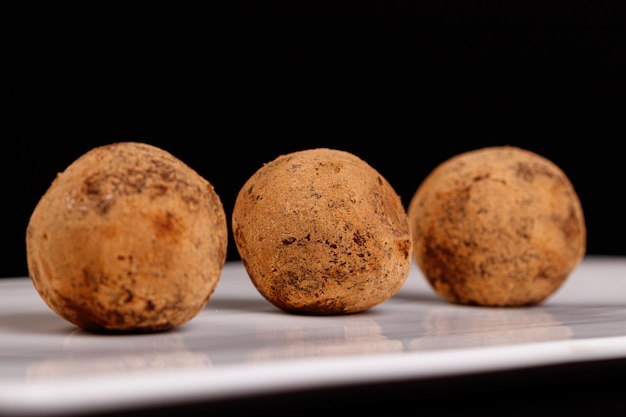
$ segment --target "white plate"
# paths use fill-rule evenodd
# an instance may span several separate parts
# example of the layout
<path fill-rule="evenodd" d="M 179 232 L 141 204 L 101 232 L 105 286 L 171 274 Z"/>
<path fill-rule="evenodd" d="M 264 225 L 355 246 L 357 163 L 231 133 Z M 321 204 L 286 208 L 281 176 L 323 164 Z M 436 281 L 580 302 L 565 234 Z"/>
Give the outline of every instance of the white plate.
<path fill-rule="evenodd" d="M 587 256 L 559 290 L 542 305 L 522 308 L 466 307 L 447 303 L 434 294 L 414 265 L 405 285 L 393 298 L 364 313 L 347 316 L 318 317 L 293 315 L 282 312 L 261 297 L 251 283 L 241 263 L 232 261 L 226 264 L 217 289 L 207 307 L 189 323 L 170 332 L 144 335 L 96 335 L 78 329 L 50 311 L 26 277 L 0 279 L 0 415 L 41 415 L 110 412 L 135 408 L 247 397 L 252 395 L 287 392 L 291 390 L 349 385 L 353 383 L 399 381 L 523 368 L 533 366 L 626 357 L 626 258 Z"/>

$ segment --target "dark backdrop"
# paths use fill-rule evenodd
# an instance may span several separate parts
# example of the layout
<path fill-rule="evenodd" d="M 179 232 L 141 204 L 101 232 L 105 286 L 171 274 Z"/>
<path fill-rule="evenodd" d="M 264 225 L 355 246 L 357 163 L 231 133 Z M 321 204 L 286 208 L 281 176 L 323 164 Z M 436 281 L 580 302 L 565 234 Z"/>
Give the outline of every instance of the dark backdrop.
<path fill-rule="evenodd" d="M 600 1 L 588 6 L 507 5 L 502 2 L 478 6 L 477 2 L 382 2 L 370 6 L 274 8 L 240 5 L 207 21 L 197 18 L 172 28 L 155 22 L 110 43 L 106 36 L 91 38 L 85 47 L 66 54 L 47 52 L 39 63 L 44 74 L 72 55 L 72 68 L 59 79 L 47 79 L 45 85 L 3 89 L 1 166 L 2 180 L 0 277 L 26 276 L 25 231 L 30 213 L 57 173 L 90 148 L 113 142 L 130 140 L 150 143 L 171 152 L 210 181 L 220 196 L 229 219 L 237 192 L 253 171 L 280 154 L 313 147 L 330 147 L 350 151 L 368 162 L 390 181 L 406 205 L 424 177 L 439 163 L 461 152 L 491 145 L 515 145 L 532 150 L 554 161 L 569 176 L 581 199 L 588 227 L 588 254 L 626 255 L 623 197 L 624 166 L 622 142 L 626 134 L 622 85 L 625 43 L 618 12 Z M 240 259 L 231 236 L 227 259 Z"/>

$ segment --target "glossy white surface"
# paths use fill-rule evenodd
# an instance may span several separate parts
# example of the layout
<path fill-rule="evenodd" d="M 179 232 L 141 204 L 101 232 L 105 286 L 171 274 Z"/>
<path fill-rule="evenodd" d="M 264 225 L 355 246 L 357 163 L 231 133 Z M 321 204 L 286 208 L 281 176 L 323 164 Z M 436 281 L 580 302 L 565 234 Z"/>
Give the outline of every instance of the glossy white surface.
<path fill-rule="evenodd" d="M 353 383 L 394 381 L 510 369 L 539 365 L 626 357 L 626 258 L 588 256 L 553 296 L 540 306 L 517 308 L 469 307 L 449 304 L 434 294 L 414 264 L 405 286 L 393 298 L 364 313 L 347 316 L 320 317 L 291 315 L 277 309 L 263 298 L 252 285 L 240 262 L 227 263 L 216 291 L 206 308 L 189 323 L 170 332 L 144 335 L 96 335 L 78 329 L 49 310 L 26 277 L 0 280 L 0 415 L 41 415 L 123 410 L 148 405 L 177 404 L 201 399 L 244 398 L 248 395 Z"/>

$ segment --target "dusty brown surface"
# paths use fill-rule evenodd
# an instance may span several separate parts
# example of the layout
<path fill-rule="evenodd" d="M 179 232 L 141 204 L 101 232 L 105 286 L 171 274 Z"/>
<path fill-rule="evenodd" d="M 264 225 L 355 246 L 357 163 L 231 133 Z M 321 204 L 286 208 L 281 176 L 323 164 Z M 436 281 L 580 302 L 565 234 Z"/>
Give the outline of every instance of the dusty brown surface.
<path fill-rule="evenodd" d="M 455 156 L 436 167 L 418 188 L 409 205 L 408 212 L 414 239 L 414 258 L 434 290 L 444 298 L 454 303 L 493 306 L 523 306 L 537 304 L 555 292 L 585 255 L 586 229 L 581 203 L 570 181 L 562 170 L 550 161 L 538 155 L 516 147 L 489 147 Z"/>
<path fill-rule="evenodd" d="M 162 331 L 181 325 L 196 316 L 209 300 L 216 287 L 226 258 L 227 242 L 227 224 L 221 201 L 211 184 L 182 162 L 164 150 L 146 144 L 127 142 L 95 148 L 80 157 L 57 176 L 32 213 L 26 233 L 28 268 L 34 286 L 51 309 L 77 326 L 94 331 Z"/>
<path fill-rule="evenodd" d="M 396 293 L 404 283 L 410 270 L 412 246 L 407 214 L 398 196 L 382 175 L 364 161 L 352 154 L 334 149 L 310 149 L 280 156 L 260 168 L 242 187 L 237 197 L 232 218 L 233 235 L 245 267 L 254 285 L 265 298 L 281 309 L 292 312 L 314 314 L 344 314 L 364 311 L 388 299 Z"/>

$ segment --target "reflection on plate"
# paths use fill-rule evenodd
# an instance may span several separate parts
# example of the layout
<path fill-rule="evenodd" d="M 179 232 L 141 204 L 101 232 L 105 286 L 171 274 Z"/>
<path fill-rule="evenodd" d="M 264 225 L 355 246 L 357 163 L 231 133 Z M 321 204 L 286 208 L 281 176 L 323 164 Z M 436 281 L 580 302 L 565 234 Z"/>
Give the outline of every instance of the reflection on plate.
<path fill-rule="evenodd" d="M 496 308 L 453 305 L 435 295 L 415 266 L 404 287 L 391 299 L 365 312 L 346 316 L 304 316 L 285 313 L 264 300 L 253 286 L 240 263 L 227 263 L 215 293 L 206 308 L 190 322 L 170 332 L 140 335 L 101 335 L 85 332 L 59 318 L 40 300 L 28 277 L 0 280 L 0 414 L 21 415 L 39 415 L 122 410 L 126 407 L 233 397 L 369 381 L 381 382 L 507 369 L 547 364 L 626 357 L 626 259 L 611 257 L 587 257 L 558 291 L 542 305 L 520 308 Z"/>

